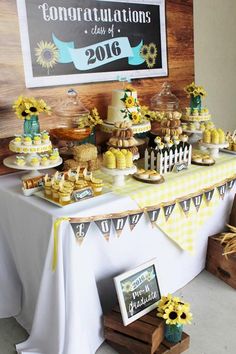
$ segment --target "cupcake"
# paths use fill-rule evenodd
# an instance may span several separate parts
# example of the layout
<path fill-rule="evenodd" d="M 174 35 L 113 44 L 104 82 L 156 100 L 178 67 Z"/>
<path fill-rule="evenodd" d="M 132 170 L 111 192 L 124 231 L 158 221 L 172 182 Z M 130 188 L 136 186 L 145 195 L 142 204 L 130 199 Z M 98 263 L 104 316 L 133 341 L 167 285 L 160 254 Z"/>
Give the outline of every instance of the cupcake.
<path fill-rule="evenodd" d="M 19 166 L 24 166 L 26 164 L 25 157 L 23 156 L 16 156 L 16 164 Z"/>
<path fill-rule="evenodd" d="M 40 163 L 40 161 L 38 157 L 32 157 L 32 159 L 30 161 L 30 165 L 33 167 L 38 167 Z"/>
<path fill-rule="evenodd" d="M 14 144 L 16 146 L 20 146 L 22 141 L 22 139 L 20 135 L 16 136 L 15 135 Z"/>
<path fill-rule="evenodd" d="M 48 156 L 44 155 L 45 156 L 41 156 L 41 161 L 40 162 L 42 166 L 48 166 L 49 165 L 49 161 Z"/>
<path fill-rule="evenodd" d="M 39 134 L 35 135 L 34 134 L 33 141 L 34 145 L 40 145 L 41 143 L 41 135 Z"/>
<path fill-rule="evenodd" d="M 26 135 L 23 139 L 23 144 L 27 146 L 30 146 L 32 144 L 32 140 L 31 137 L 27 136 Z"/>
<path fill-rule="evenodd" d="M 51 165 L 55 164 L 58 160 L 58 156 L 52 155 L 51 154 L 49 158 L 49 162 Z"/>
<path fill-rule="evenodd" d="M 199 114 L 199 112 L 197 108 L 194 108 L 192 112 L 193 117 L 194 116 L 198 116 Z"/>
<path fill-rule="evenodd" d="M 42 137 L 42 141 L 45 145 L 46 144 L 50 142 L 50 140 L 48 132 L 44 131 L 43 131 L 41 137 Z"/>

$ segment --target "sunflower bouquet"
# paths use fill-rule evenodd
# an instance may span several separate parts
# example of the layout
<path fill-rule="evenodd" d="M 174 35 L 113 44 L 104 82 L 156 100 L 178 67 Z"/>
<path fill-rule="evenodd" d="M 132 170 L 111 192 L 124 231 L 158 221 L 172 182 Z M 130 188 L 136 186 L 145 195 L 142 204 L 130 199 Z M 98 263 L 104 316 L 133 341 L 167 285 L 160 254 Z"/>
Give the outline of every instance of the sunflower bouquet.
<path fill-rule="evenodd" d="M 191 96 L 195 97 L 199 96 L 201 97 L 205 97 L 207 93 L 206 93 L 205 89 L 201 86 L 197 86 L 193 81 L 191 84 L 187 85 L 184 89 L 185 92 L 187 93 L 188 97 L 192 97 Z"/>
<path fill-rule="evenodd" d="M 13 111 L 14 109 L 15 113 L 19 119 L 23 119 L 30 120 L 32 116 L 37 116 L 41 113 L 45 113 L 50 114 L 51 112 L 51 108 L 47 105 L 43 99 L 37 100 L 32 97 L 30 98 L 22 96 L 17 97 L 19 98 L 14 102 L 13 107 Z"/>
<path fill-rule="evenodd" d="M 96 107 L 94 107 L 91 112 L 91 113 L 81 119 L 78 119 L 77 124 L 78 124 L 78 128 L 83 128 L 88 127 L 93 128 L 98 125 L 101 125 L 103 122 L 98 111 Z"/>
<path fill-rule="evenodd" d="M 164 319 L 166 324 L 169 325 L 179 325 L 190 324 L 192 319 L 192 315 L 190 311 L 190 306 L 188 303 L 184 302 L 178 297 L 174 297 L 170 294 L 166 295 L 168 296 L 162 296 L 161 299 L 158 304 L 157 311 L 157 316 L 162 318 Z"/>

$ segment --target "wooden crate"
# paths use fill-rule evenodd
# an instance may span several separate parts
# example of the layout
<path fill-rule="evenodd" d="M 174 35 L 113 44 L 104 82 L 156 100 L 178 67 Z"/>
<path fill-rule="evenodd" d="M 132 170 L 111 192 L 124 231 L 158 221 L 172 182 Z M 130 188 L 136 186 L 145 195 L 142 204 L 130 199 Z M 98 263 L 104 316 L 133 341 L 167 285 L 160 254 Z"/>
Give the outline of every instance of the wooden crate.
<path fill-rule="evenodd" d="M 118 306 L 113 311 L 106 316 L 104 316 L 104 328 L 105 338 L 109 344 L 121 354 L 167 354 L 165 353 L 179 354 L 186 350 L 189 346 L 189 336 L 184 333 L 181 342 L 174 344 L 167 342 L 164 338 L 164 321 L 156 317 L 156 310 L 153 311 L 132 323 L 127 326 L 124 326 Z"/>
<path fill-rule="evenodd" d="M 206 261 L 206 270 L 210 272 L 222 280 L 235 289 L 236 289 L 236 255 L 228 255 L 228 259 L 222 255 L 224 247 L 219 241 L 213 238 L 219 235 L 215 235 L 208 238 L 208 247 Z"/>
<path fill-rule="evenodd" d="M 171 343 L 164 340 L 163 341 L 154 353 L 155 354 L 180 354 L 187 350 L 189 347 L 190 343 L 190 339 L 189 335 L 184 332 L 183 331 L 182 339 L 180 342 L 176 343 Z M 140 347 L 136 346 L 136 347 L 132 346 L 134 345 L 133 340 L 129 338 L 125 340 L 123 335 L 114 337 L 114 334 L 111 340 L 107 340 L 107 343 L 112 347 L 120 354 L 133 354 L 148 353 L 146 352 L 142 352 L 140 351 Z M 109 338 L 109 329 L 106 329 L 107 335 Z M 127 348 L 131 348 L 130 350 Z"/>

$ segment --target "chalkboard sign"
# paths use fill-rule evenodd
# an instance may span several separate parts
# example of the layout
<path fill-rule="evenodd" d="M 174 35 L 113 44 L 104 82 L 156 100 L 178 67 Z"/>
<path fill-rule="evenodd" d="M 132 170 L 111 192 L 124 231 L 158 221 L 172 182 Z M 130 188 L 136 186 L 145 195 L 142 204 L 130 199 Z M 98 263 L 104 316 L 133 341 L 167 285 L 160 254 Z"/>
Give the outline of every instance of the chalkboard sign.
<path fill-rule="evenodd" d="M 157 303 L 161 297 L 158 282 L 156 268 L 156 260 L 152 260 L 132 270 L 122 274 L 114 278 L 117 293 L 122 316 L 123 322 L 125 326 L 141 317 L 152 310 L 157 307 Z"/>
<path fill-rule="evenodd" d="M 22 49 L 23 53 L 26 87 L 34 87 L 100 81 L 117 80 L 167 75 L 166 33 L 165 16 L 165 0 L 159 0 L 68 0 L 17 0 Z"/>

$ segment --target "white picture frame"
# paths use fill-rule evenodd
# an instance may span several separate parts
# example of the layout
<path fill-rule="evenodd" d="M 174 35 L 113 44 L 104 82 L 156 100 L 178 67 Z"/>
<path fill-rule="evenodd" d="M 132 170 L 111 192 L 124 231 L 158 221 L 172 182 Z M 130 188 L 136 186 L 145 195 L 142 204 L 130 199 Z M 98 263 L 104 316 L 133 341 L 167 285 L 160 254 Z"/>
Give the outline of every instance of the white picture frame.
<path fill-rule="evenodd" d="M 114 281 L 118 299 L 124 326 L 126 326 L 148 313 L 157 307 L 158 302 L 161 297 L 157 274 L 157 262 L 155 258 L 133 269 L 114 277 Z M 130 289 L 128 288 L 130 285 Z"/>
<path fill-rule="evenodd" d="M 103 50 L 108 44 L 112 45 L 111 40 L 107 39 L 103 41 L 103 35 L 95 35 L 93 44 L 91 44 L 91 38 L 88 46 L 78 46 L 74 40 L 73 36 L 62 43 L 61 38 L 66 37 L 63 32 L 66 27 L 58 28 L 60 24 L 57 24 L 58 34 L 56 40 L 61 35 L 60 41 L 64 49 L 66 44 L 73 47 L 69 49 L 71 60 L 70 64 L 61 62 L 62 55 L 61 48 L 59 51 L 59 62 L 54 63 L 55 67 L 46 69 L 36 60 L 35 51 L 41 40 L 44 42 L 49 41 L 55 44 L 55 39 L 53 36 L 51 27 L 49 27 L 50 36 L 45 35 L 46 27 L 49 22 L 39 23 L 39 16 L 41 22 L 42 13 L 39 15 L 38 10 L 35 4 L 33 9 L 31 4 L 37 0 L 17 0 L 19 22 L 22 52 L 26 87 L 40 87 L 94 82 L 122 80 L 129 80 L 137 78 L 162 77 L 168 75 L 167 54 L 166 29 L 165 0 L 97 0 L 97 3 L 106 2 L 122 4 L 132 6 L 133 4 L 144 5 L 155 5 L 159 7 L 159 13 L 160 23 L 157 24 L 155 20 L 152 25 L 152 32 L 158 26 L 160 41 L 160 53 L 158 52 L 161 67 L 155 68 L 149 68 L 146 64 L 145 69 L 136 64 L 126 64 L 129 70 L 122 69 L 121 60 L 126 59 L 127 63 L 133 56 L 135 51 L 139 46 L 133 45 L 129 41 L 133 28 L 127 33 L 121 29 L 121 34 L 120 38 L 116 32 L 113 39 L 117 39 L 121 50 L 120 57 L 109 59 L 115 61 L 106 63 L 109 54 L 106 51 L 106 57 L 100 67 L 92 68 L 93 71 L 89 72 L 90 68 L 88 64 L 89 60 L 89 54 L 84 54 L 89 50 L 95 52 L 98 47 Z M 76 62 L 80 65 L 86 58 L 86 70 L 80 72 L 76 66 Z M 56 0 L 48 0 L 44 2 L 38 2 L 39 6 L 43 4 L 53 4 L 54 9 L 56 6 Z M 37 31 L 32 31 L 32 23 L 35 17 Z M 91 35 L 92 27 L 95 22 L 90 25 L 89 34 Z M 118 25 L 115 22 L 114 26 L 119 31 Z M 27 5 L 31 6 L 27 14 Z M 69 7 L 69 2 L 64 5 Z M 80 33 L 87 31 L 83 29 Z M 61 11 L 60 16 L 63 16 Z M 73 32 L 72 30 L 67 32 Z M 84 26 L 88 23 L 87 21 Z"/>

